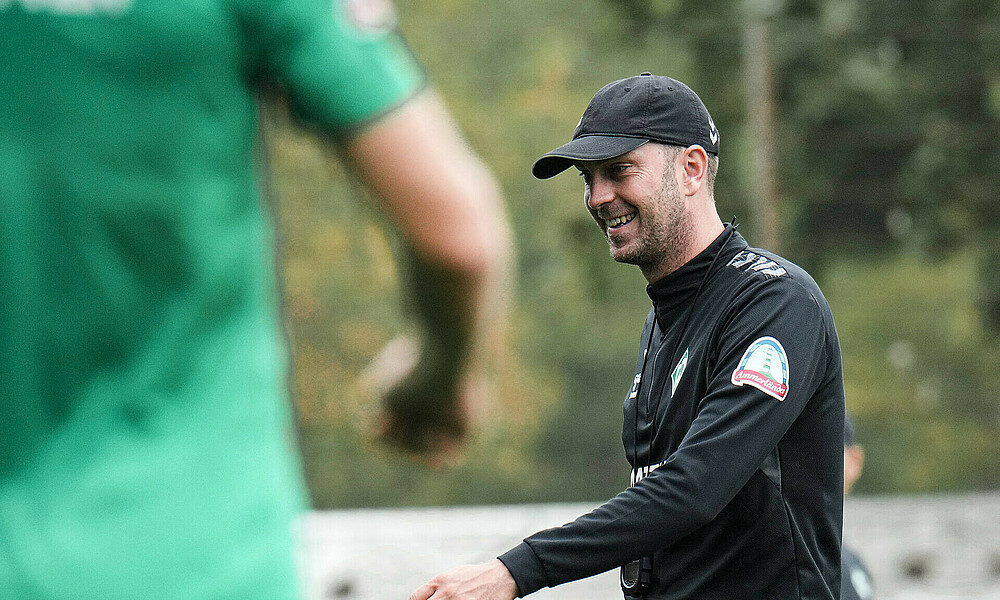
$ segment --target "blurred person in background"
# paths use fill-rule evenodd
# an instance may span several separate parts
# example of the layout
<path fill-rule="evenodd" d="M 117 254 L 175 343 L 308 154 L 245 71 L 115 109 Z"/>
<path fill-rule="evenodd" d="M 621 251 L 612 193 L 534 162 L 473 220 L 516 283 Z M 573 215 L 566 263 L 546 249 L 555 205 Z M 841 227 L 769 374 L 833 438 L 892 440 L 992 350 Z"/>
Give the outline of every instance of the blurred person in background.
<path fill-rule="evenodd" d="M 648 283 L 646 290 L 653 304 L 642 332 L 637 367 L 625 398 L 622 437 L 633 485 L 601 506 L 566 525 L 538 532 L 492 562 L 454 568 L 415 590 L 410 600 L 506 600 L 622 566 L 621 583 L 626 597 L 678 600 L 709 598 L 804 600 L 840 599 L 843 463 L 844 389 L 839 341 L 830 309 L 819 287 L 804 270 L 774 253 L 750 247 L 733 225 L 721 222 L 713 196 L 721 136 L 703 103 L 691 89 L 675 79 L 644 74 L 610 83 L 595 94 L 569 142 L 536 160 L 531 172 L 543 180 L 574 166 L 583 177 L 585 205 L 606 239 L 615 261 L 638 266 Z M 594 315 L 609 327 L 621 327 L 620 314 Z"/>
<path fill-rule="evenodd" d="M 849 548 L 845 542 L 842 547 L 842 600 L 875 600 L 874 588 L 869 572 L 858 555 Z M 864 448 L 857 443 L 852 420 L 848 417 L 845 421 L 844 452 L 844 492 L 845 496 L 849 494 L 854 484 L 861 475 L 864 462 Z"/>
<path fill-rule="evenodd" d="M 412 291 L 426 335 L 410 370 L 390 365 L 381 432 L 390 442 L 416 452 L 448 451 L 464 434 L 469 356 L 495 301 L 508 238 L 499 192 L 490 173 L 467 146 L 395 29 L 393 6 L 384 0 L 10 0 L 0 1 L 0 391 L 0 596 L 6 600 L 43 599 L 274 600 L 299 598 L 292 521 L 306 505 L 288 401 L 287 350 L 282 331 L 271 218 L 260 197 L 257 92 L 276 83 L 301 121 L 335 141 L 402 235 L 413 261 Z"/>

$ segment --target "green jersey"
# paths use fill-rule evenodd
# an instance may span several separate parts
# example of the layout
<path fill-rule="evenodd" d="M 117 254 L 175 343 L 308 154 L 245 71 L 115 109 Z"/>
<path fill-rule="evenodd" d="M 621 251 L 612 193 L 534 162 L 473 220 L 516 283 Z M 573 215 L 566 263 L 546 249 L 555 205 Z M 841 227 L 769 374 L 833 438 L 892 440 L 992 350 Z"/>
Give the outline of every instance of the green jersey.
<path fill-rule="evenodd" d="M 386 3 L 352 0 L 0 0 L 0 352 L 0 597 L 7 599 L 283 599 L 297 596 L 291 520 L 304 506 L 303 487 L 293 449 L 270 222 L 260 203 L 254 169 L 258 131 L 254 94 L 262 81 L 283 87 L 299 119 L 340 136 L 397 106 L 422 85 L 422 74 L 396 34 L 383 26 Z"/>

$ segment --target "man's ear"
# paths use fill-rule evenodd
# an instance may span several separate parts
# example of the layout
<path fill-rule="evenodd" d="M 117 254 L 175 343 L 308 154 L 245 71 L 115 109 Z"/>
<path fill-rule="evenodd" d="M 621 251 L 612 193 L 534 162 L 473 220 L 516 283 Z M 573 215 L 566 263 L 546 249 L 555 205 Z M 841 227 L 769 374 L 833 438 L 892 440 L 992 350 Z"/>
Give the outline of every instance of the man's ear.
<path fill-rule="evenodd" d="M 682 151 L 679 156 L 681 177 L 680 186 L 682 192 L 687 196 L 693 196 L 706 185 L 706 181 L 708 170 L 708 155 L 701 145 L 692 145 Z"/>

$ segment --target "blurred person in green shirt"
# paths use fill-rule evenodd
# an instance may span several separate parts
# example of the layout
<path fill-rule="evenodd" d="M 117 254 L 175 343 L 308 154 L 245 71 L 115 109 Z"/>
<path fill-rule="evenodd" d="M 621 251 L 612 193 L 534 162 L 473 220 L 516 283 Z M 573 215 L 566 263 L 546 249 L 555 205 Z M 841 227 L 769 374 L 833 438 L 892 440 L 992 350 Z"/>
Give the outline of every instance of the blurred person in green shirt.
<path fill-rule="evenodd" d="M 393 26 L 393 7 L 382 0 L 0 0 L 0 386 L 0 599 L 297 599 L 292 521 L 306 505 L 287 399 L 287 352 L 281 331 L 272 226 L 260 199 L 257 94 L 263 83 L 280 85 L 297 118 L 336 141 L 398 230 L 413 256 L 416 304 L 427 333 L 412 369 L 390 364 L 382 432 L 391 442 L 412 450 L 433 452 L 449 448 L 464 435 L 469 355 L 494 300 L 508 237 L 495 181 L 462 139 Z"/>

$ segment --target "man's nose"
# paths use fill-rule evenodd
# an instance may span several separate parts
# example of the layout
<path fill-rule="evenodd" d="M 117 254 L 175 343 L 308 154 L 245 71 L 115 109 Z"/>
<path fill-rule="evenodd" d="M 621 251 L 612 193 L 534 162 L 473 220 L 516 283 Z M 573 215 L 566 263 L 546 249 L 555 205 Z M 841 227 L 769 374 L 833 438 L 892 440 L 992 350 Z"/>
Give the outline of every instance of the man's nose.
<path fill-rule="evenodd" d="M 602 206 L 611 202 L 614 200 L 614 193 L 613 186 L 607 181 L 602 178 L 594 177 L 591 182 L 587 199 L 588 207 L 592 210 L 596 211 Z"/>

